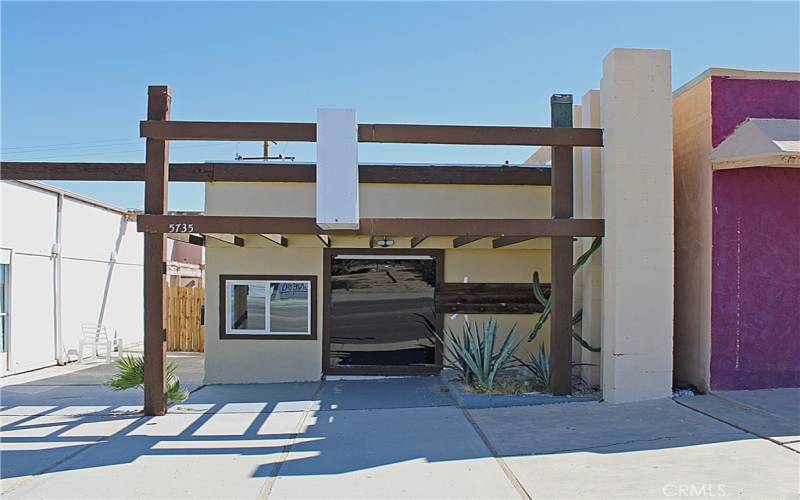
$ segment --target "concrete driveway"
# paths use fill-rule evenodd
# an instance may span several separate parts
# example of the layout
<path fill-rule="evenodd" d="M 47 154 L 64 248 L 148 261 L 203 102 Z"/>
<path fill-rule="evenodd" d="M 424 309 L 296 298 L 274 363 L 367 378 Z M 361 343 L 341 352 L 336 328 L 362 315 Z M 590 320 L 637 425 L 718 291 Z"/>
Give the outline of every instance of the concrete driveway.
<path fill-rule="evenodd" d="M 68 406 L 48 398 L 25 400 L 27 407 L 8 404 L 3 386 L 0 437 L 2 441 L 2 492 L 9 498 L 619 498 L 673 498 L 695 496 L 738 498 L 796 498 L 800 458 L 786 434 L 784 444 L 766 439 L 670 400 L 622 405 L 587 403 L 465 411 L 455 407 L 437 377 L 260 385 L 202 386 L 189 399 L 162 418 L 116 413 L 114 403 L 99 404 L 94 393 L 83 410 L 71 400 Z M 770 395 L 756 400 L 786 399 Z"/>

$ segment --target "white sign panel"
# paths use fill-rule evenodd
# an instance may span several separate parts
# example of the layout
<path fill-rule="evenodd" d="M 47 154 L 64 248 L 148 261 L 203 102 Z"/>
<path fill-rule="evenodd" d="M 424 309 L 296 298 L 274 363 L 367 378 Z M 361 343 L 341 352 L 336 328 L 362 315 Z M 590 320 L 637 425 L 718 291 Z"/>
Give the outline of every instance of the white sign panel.
<path fill-rule="evenodd" d="M 355 109 L 319 109 L 317 113 L 316 203 L 316 219 L 319 226 L 324 229 L 357 229 L 359 225 L 358 141 L 356 115 Z"/>

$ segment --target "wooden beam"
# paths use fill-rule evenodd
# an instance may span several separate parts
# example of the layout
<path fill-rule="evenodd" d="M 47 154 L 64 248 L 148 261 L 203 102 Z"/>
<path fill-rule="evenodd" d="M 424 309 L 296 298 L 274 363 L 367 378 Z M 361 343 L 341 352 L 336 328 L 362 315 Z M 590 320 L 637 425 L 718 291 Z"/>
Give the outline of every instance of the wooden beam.
<path fill-rule="evenodd" d="M 359 230 L 332 230 L 319 228 L 314 217 L 264 217 L 242 216 L 178 215 L 145 215 L 137 216 L 137 228 L 139 232 L 158 233 L 170 233 L 170 224 L 192 224 L 193 232 L 208 233 L 249 234 L 271 233 L 290 234 L 358 235 L 404 235 L 451 236 L 457 235 L 474 237 L 527 236 L 551 237 L 556 236 L 575 237 L 604 236 L 604 221 L 600 219 L 456 219 L 366 218 L 360 220 Z"/>
<path fill-rule="evenodd" d="M 412 236 L 410 244 L 411 248 L 415 248 L 426 239 L 429 236 L 423 235 Z"/>
<path fill-rule="evenodd" d="M 462 236 L 454 238 L 453 243 L 453 247 L 456 248 L 466 245 L 473 242 L 477 241 L 486 237 L 484 234 L 479 236 Z"/>
<path fill-rule="evenodd" d="M 200 121 L 171 121 L 167 123 L 147 120 L 140 122 L 140 137 L 146 137 L 176 140 L 225 141 L 258 141 L 273 140 L 279 142 L 316 142 L 316 123 L 260 122 L 222 122 Z"/>
<path fill-rule="evenodd" d="M 551 249 L 552 302 L 551 313 L 550 367 L 553 395 L 569 395 L 572 389 L 572 349 L 573 287 L 573 237 L 560 236 L 552 238 Z M 573 213 L 573 150 L 571 146 L 557 145 L 552 148 L 551 187 L 551 213 L 555 220 L 571 220 Z M 551 122 L 554 127 L 564 127 L 568 129 L 572 127 L 572 96 L 556 94 L 551 97 Z"/>
<path fill-rule="evenodd" d="M 72 162 L 11 162 L 5 161 L 0 164 L 0 177 L 4 180 L 70 180 L 89 181 L 93 180 L 104 181 L 145 181 L 145 163 L 94 163 Z"/>
<path fill-rule="evenodd" d="M 360 183 L 394 184 L 528 185 L 548 186 L 550 182 L 550 169 L 539 167 L 509 166 L 473 166 L 432 164 L 406 165 L 362 164 L 358 167 Z M 316 165 L 312 163 L 269 164 L 241 162 L 223 162 L 219 163 L 170 163 L 170 182 L 274 182 L 313 183 L 316 179 Z M 0 178 L 7 180 L 49 180 L 108 181 L 145 181 L 145 163 L 86 163 L 64 162 L 1 162 L 0 167 Z"/>
<path fill-rule="evenodd" d="M 470 314 L 530 314 L 543 312 L 543 304 L 539 303 L 534 296 L 532 287 L 530 283 L 440 283 L 435 286 L 434 303 L 435 312 L 449 314 L 455 313 Z M 550 289 L 550 284 L 542 284 L 544 295 L 549 297 Z"/>
<path fill-rule="evenodd" d="M 537 237 L 535 236 L 503 236 L 505 237 L 500 237 L 493 240 L 492 245 L 493 248 L 500 248 L 504 247 L 518 243 L 528 241 Z"/>
<path fill-rule="evenodd" d="M 473 185 L 529 185 L 548 186 L 550 181 L 550 168 L 515 166 L 468 166 L 431 164 L 433 165 L 387 165 L 361 164 L 359 168 L 359 183 L 394 184 L 450 184 Z"/>
<path fill-rule="evenodd" d="M 167 233 L 166 235 L 168 239 L 170 239 L 198 246 L 205 246 L 205 238 L 203 235 L 186 233 Z"/>
<path fill-rule="evenodd" d="M 332 243 L 330 236 L 323 234 L 318 234 L 316 235 L 325 247 L 330 248 Z"/>
<path fill-rule="evenodd" d="M 561 129 L 545 127 L 469 126 L 446 125 L 368 124 L 358 124 L 358 141 L 366 143 L 448 144 L 485 145 L 554 146 L 559 145 L 582 146 L 602 146 L 602 130 L 589 128 Z M 140 136 L 165 140 L 238 141 L 258 141 L 271 140 L 291 142 L 316 142 L 316 123 L 248 122 L 158 121 L 140 121 Z"/>
<path fill-rule="evenodd" d="M 420 144 L 506 145 L 531 146 L 558 145 L 587 146 L 602 146 L 602 129 L 575 129 L 565 130 L 546 127 L 471 126 L 445 125 L 370 124 L 360 124 L 358 128 L 360 142 Z"/>
<path fill-rule="evenodd" d="M 238 236 L 232 234 L 220 233 L 204 233 L 203 236 L 209 238 L 235 246 L 242 247 L 244 246 L 244 239 Z"/>
<path fill-rule="evenodd" d="M 166 247 L 164 234 L 144 234 L 144 264 L 143 275 L 144 307 L 144 414 L 150 416 L 165 415 L 167 408 L 166 363 L 166 316 L 165 295 Z M 146 139 L 145 199 L 144 213 L 157 216 L 167 212 L 169 161 L 169 144 L 165 140 L 150 138 Z M 147 118 L 153 121 L 169 120 L 171 103 L 170 89 L 166 86 L 149 86 L 148 91 Z"/>
<path fill-rule="evenodd" d="M 288 247 L 288 242 L 287 238 L 280 234 L 271 233 L 273 234 L 258 234 L 268 240 L 280 246 L 284 247 Z"/>

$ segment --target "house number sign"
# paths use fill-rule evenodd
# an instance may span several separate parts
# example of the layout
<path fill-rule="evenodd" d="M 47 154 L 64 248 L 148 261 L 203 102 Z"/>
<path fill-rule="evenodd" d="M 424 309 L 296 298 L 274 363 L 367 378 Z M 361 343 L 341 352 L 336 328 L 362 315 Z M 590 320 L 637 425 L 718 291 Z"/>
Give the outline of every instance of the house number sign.
<path fill-rule="evenodd" d="M 184 223 L 169 223 L 168 228 L 170 233 L 190 233 L 194 232 L 194 225 L 191 223 L 188 224 Z"/>

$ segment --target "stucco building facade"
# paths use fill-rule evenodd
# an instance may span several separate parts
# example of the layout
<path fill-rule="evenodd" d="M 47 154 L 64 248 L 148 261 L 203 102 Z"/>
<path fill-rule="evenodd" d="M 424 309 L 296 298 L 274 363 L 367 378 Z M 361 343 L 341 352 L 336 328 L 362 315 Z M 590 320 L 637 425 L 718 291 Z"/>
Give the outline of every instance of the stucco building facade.
<path fill-rule="evenodd" d="M 675 381 L 695 385 L 701 390 L 752 389 L 800 386 L 800 203 L 800 161 L 800 74 L 710 69 L 674 93 L 675 238 L 676 264 L 675 291 Z"/>

